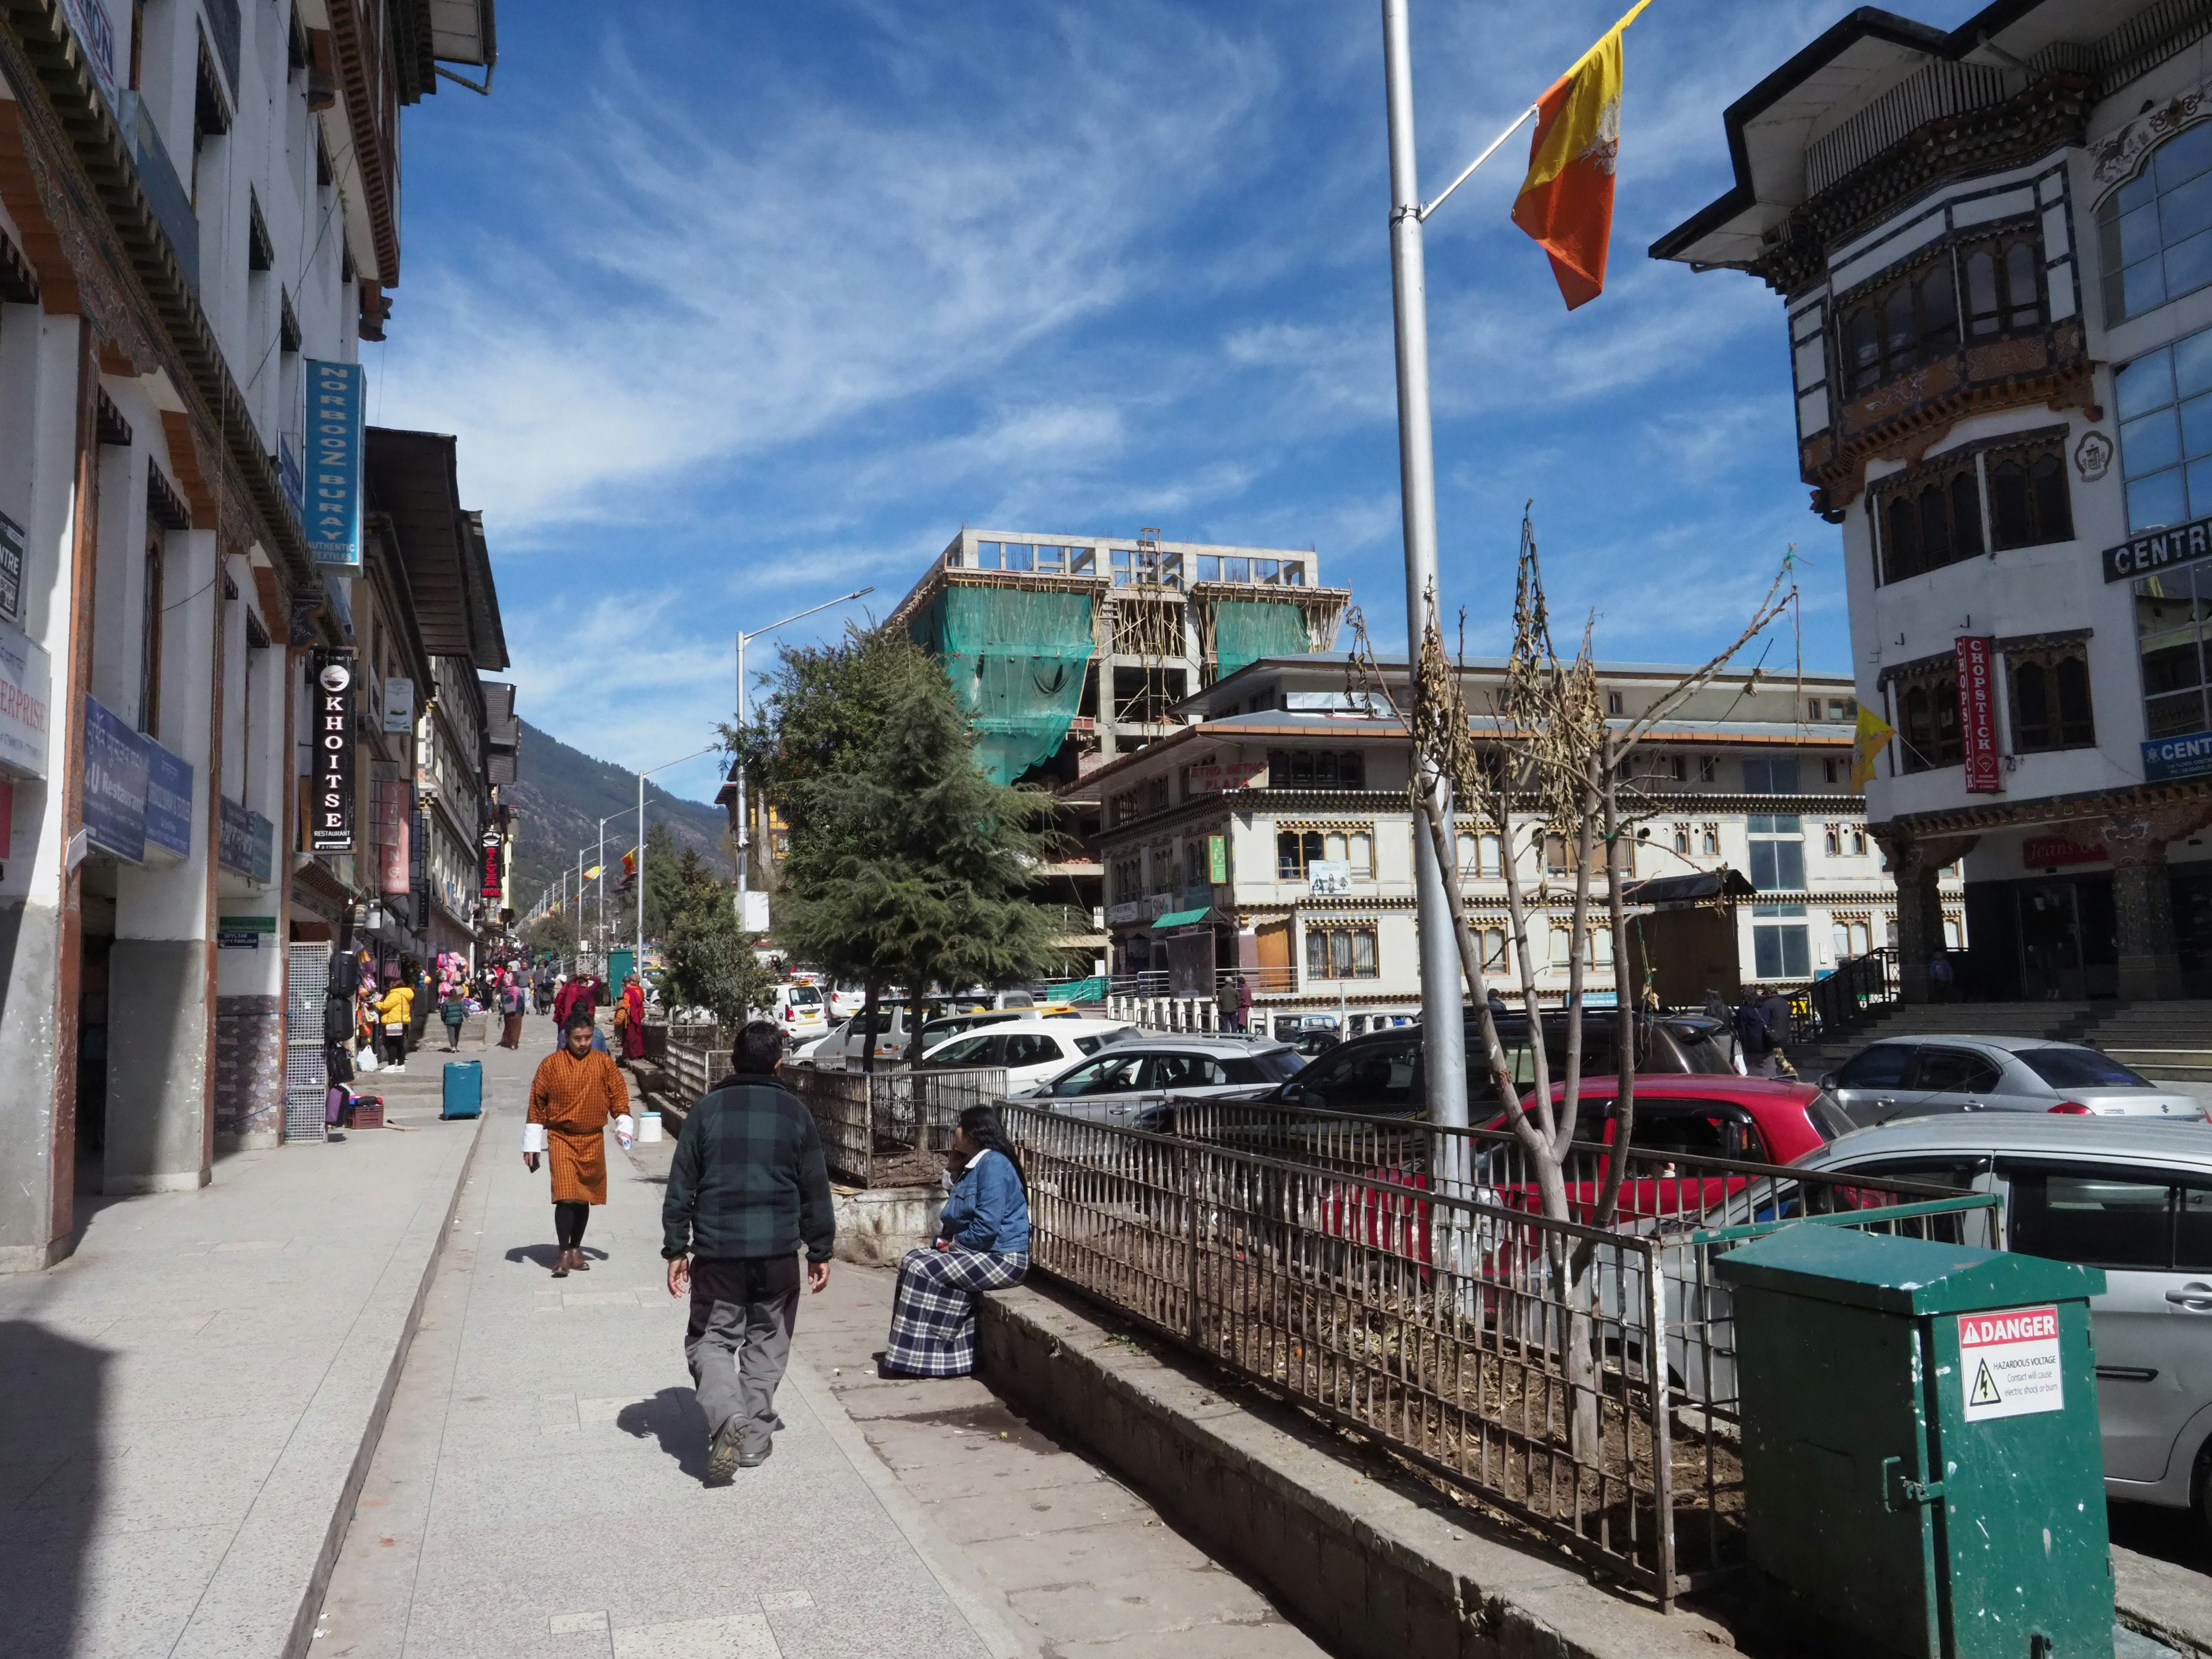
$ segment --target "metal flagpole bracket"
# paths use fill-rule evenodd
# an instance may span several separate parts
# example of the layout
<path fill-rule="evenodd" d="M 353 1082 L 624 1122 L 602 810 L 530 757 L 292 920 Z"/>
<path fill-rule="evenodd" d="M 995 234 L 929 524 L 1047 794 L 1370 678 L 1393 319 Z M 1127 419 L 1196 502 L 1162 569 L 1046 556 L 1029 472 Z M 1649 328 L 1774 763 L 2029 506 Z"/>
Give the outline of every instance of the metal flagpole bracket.
<path fill-rule="evenodd" d="M 1524 110 L 1435 198 L 1416 208 L 1401 209 L 1401 212 L 1412 212 L 1417 221 L 1424 222 L 1531 118 L 1539 112 L 1539 105 L 1532 104 Z"/>

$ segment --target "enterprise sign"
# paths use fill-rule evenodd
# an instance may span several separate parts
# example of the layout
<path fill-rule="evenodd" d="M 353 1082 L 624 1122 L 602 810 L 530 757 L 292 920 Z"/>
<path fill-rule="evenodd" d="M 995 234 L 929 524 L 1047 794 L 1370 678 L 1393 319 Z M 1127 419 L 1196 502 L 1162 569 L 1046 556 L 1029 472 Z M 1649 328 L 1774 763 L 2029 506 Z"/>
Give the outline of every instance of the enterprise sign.
<path fill-rule="evenodd" d="M 2105 580 L 2112 582 L 2154 574 L 2166 568 L 2212 556 L 2212 516 L 2146 532 L 2102 553 Z"/>

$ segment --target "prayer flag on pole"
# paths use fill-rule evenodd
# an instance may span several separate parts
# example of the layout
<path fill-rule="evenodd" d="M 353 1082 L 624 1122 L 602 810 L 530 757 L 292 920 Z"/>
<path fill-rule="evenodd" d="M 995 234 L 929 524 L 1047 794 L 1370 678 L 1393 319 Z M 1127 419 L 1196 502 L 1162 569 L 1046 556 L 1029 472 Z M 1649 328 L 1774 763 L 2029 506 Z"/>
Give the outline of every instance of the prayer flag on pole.
<path fill-rule="evenodd" d="M 1539 99 L 1528 171 L 1511 214 L 1515 222 L 1546 249 L 1568 309 L 1577 308 L 1602 292 L 1609 245 L 1623 81 L 1623 33 L 1650 1 L 1638 3 Z"/>
<path fill-rule="evenodd" d="M 1863 790 L 1874 774 L 1876 758 L 1894 735 L 1894 728 L 1863 704 L 1858 709 L 1850 786 L 1855 790 Z"/>

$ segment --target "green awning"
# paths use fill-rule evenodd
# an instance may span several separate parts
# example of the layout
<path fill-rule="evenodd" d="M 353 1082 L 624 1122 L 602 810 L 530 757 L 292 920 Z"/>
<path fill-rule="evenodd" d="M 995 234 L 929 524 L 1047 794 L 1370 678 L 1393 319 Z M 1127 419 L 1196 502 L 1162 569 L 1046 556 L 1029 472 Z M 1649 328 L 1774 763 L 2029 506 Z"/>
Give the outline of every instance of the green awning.
<path fill-rule="evenodd" d="M 1157 919 L 1152 925 L 1153 930 L 1157 931 L 1196 925 L 1206 921 L 1212 914 L 1212 907 L 1205 906 L 1192 909 L 1167 913 Z"/>

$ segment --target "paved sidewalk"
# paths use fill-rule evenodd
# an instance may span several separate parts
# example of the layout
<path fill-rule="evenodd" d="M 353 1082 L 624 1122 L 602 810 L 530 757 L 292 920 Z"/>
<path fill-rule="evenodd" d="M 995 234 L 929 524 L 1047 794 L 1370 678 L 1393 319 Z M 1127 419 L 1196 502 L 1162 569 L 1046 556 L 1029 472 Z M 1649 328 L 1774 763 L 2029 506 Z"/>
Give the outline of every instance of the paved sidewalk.
<path fill-rule="evenodd" d="M 358 1131 L 335 1143 L 241 1154 L 218 1162 L 212 1185 L 198 1192 L 91 1202 L 74 1255 L 45 1273 L 0 1278 L 0 1649 L 15 1659 L 143 1659 L 147 1656 L 277 1656 L 301 1646 L 343 1514 L 478 1128 L 475 1123 L 436 1121 L 434 1060 L 428 1055 L 384 1091 L 399 1130 Z"/>
<path fill-rule="evenodd" d="M 549 1182 L 520 1163 L 520 1096 L 501 1092 L 491 1105 L 483 1143 L 317 1625 L 316 1659 L 526 1656 L 565 1659 L 847 1659 L 861 1655 L 940 1659 L 1011 1659 L 1024 1651 L 963 1564 L 874 1457 L 801 1358 L 778 1398 L 786 1428 L 769 1462 L 722 1489 L 702 1486 L 706 1441 L 680 1352 L 686 1307 L 666 1295 L 658 1243 L 665 1143 L 629 1159 L 611 1147 L 610 1204 L 594 1210 L 585 1243 L 592 1272 L 553 1280 Z M 801 1347 L 826 1298 L 806 1297 L 800 1310 Z M 542 1020 L 525 1037 L 532 1064 L 546 1051 Z"/>

